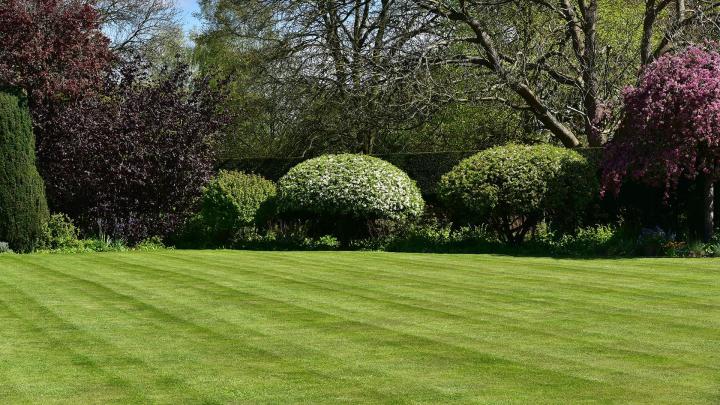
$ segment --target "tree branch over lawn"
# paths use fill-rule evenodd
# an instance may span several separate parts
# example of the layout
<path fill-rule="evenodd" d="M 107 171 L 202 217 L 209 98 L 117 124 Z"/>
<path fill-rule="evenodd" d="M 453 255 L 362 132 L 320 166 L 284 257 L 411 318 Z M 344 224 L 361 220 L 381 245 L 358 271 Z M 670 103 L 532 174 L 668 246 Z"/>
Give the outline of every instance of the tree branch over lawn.
<path fill-rule="evenodd" d="M 97 9 L 100 14 L 103 27 L 110 37 L 112 50 L 116 53 L 123 55 L 132 55 L 140 51 L 152 51 L 144 48 L 152 46 L 152 40 L 177 27 L 179 12 L 173 0 L 100 0 L 97 4 Z"/>
<path fill-rule="evenodd" d="M 613 10 L 611 6 L 596 0 L 514 0 L 494 1 L 472 0 L 415 0 L 421 7 L 442 18 L 455 29 L 447 42 L 462 50 L 462 59 L 451 54 L 445 58 L 447 63 L 491 71 L 498 81 L 525 103 L 533 114 L 554 137 L 570 148 L 585 142 L 590 146 L 602 146 L 618 126 L 620 114 L 616 106 L 620 104 L 620 89 L 634 82 L 637 73 L 642 66 L 690 39 L 699 42 L 711 36 L 704 28 L 717 26 L 720 2 L 705 0 L 647 0 L 629 9 Z"/>
<path fill-rule="evenodd" d="M 420 0 L 419 4 L 428 10 L 447 19 L 465 24 L 475 35 L 474 41 L 484 50 L 484 60 L 488 62 L 485 66 L 493 72 L 528 105 L 529 109 L 544 126 L 564 145 L 568 147 L 577 147 L 580 143 L 574 132 L 560 121 L 541 98 L 522 80 L 507 70 L 504 65 L 504 60 L 513 60 L 509 56 L 503 55 L 495 45 L 495 40 L 479 19 L 474 18 L 468 10 L 467 2 L 463 0 L 459 3 L 460 7 L 456 8 L 449 4 L 433 0 Z M 531 66 L 543 69 L 544 65 L 540 63 L 536 63 Z"/>

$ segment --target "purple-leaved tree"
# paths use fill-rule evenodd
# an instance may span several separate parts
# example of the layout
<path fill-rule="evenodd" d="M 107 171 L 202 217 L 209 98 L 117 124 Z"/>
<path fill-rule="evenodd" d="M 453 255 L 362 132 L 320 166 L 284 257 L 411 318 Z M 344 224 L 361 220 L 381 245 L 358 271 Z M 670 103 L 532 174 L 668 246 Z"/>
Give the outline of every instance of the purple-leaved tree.
<path fill-rule="evenodd" d="M 1 0 L 0 8 L 0 83 L 24 89 L 29 95 L 30 106 L 36 120 L 39 107 L 46 103 L 81 97 L 100 87 L 113 56 L 109 48 L 109 41 L 100 29 L 101 17 L 90 0 Z"/>
<path fill-rule="evenodd" d="M 178 61 L 151 78 L 142 64 L 136 61 L 128 64 L 106 80 L 105 89 L 98 94 L 67 104 L 61 113 L 55 115 L 47 127 L 50 136 L 44 138 L 39 150 L 43 171 L 52 175 L 54 181 L 47 185 L 48 199 L 53 209 L 71 215 L 88 233 L 101 232 L 132 243 L 151 236 L 165 236 L 173 232 L 182 221 L 194 212 L 202 189 L 212 173 L 213 165 L 211 141 L 224 125 L 226 118 L 217 108 L 224 94 L 205 80 L 193 78 L 190 67 Z"/>
<path fill-rule="evenodd" d="M 703 45 L 693 45 L 676 54 L 664 56 L 646 67 L 642 73 L 637 86 L 626 89 L 624 94 L 625 116 L 621 129 L 607 147 L 603 171 L 603 192 L 618 192 L 625 177 L 654 186 L 664 187 L 667 196 L 675 189 L 683 177 L 696 182 L 703 195 L 703 239 L 708 240 L 713 236 L 714 224 L 714 183 L 720 179 L 720 45 L 709 42 Z"/>

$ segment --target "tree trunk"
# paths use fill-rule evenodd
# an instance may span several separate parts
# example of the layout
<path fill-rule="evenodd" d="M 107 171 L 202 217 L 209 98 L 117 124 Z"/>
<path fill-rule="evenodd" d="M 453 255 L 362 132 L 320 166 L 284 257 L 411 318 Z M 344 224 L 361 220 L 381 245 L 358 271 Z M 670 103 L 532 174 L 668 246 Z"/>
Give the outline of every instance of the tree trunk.
<path fill-rule="evenodd" d="M 555 116 L 547 107 L 535 94 L 529 87 L 523 84 L 517 84 L 512 86 L 513 90 L 528 104 L 530 110 L 537 119 L 542 122 L 546 129 L 550 131 L 553 135 L 561 141 L 566 148 L 574 148 L 579 146 L 580 142 L 571 130 L 555 117 Z"/>
<path fill-rule="evenodd" d="M 585 86 L 583 100 L 584 109 L 587 116 L 585 122 L 585 129 L 589 146 L 594 147 L 600 147 L 604 145 L 606 141 L 605 135 L 601 129 L 602 123 L 604 119 L 604 107 L 600 101 L 598 95 L 599 91 L 598 76 L 596 61 L 596 41 L 597 11 L 598 7 L 597 0 L 592 0 L 583 8 L 583 31 L 585 40 L 585 44 L 583 52 L 580 58 L 583 71 L 582 75 Z"/>
<path fill-rule="evenodd" d="M 714 211 L 715 210 L 714 203 L 714 183 L 712 179 L 709 175 L 702 175 L 701 178 L 702 202 L 703 213 L 702 230 L 703 241 L 707 243 L 714 237 Z"/>

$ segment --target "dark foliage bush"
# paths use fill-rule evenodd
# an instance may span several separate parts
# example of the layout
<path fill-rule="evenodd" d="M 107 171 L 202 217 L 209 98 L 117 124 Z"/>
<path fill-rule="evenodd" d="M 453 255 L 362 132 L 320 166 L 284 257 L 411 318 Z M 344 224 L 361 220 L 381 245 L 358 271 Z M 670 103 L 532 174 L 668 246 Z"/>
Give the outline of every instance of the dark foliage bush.
<path fill-rule="evenodd" d="M 276 193 L 276 187 L 273 182 L 256 175 L 232 171 L 221 170 L 218 174 L 203 190 L 202 215 L 215 239 L 219 241 L 227 241 L 240 227 L 249 227 L 267 221 L 271 215 L 271 206 Z"/>
<path fill-rule="evenodd" d="M 459 224 L 488 224 L 505 242 L 518 243 L 543 220 L 556 232 L 571 232 L 581 223 L 585 210 L 598 189 L 596 170 L 586 159 L 575 151 L 548 145 L 527 146 L 519 145 L 510 145 L 488 149 L 464 160 L 450 172 L 443 177 L 439 186 L 439 195 Z"/>
<path fill-rule="evenodd" d="M 42 224 L 46 221 L 48 214 L 44 185 L 35 165 L 35 146 L 27 100 L 21 90 L 0 90 L 0 241 L 8 242 L 11 249 L 23 252 L 32 250 L 40 237 Z"/>
<path fill-rule="evenodd" d="M 4 0 L 0 2 L 0 75 L 0 82 L 24 89 L 29 96 L 29 102 L 35 114 L 35 108 L 62 99 L 83 97 L 88 92 L 101 87 L 104 75 L 113 58 L 109 46 L 109 40 L 101 30 L 102 17 L 90 2 L 78 0 Z"/>
<path fill-rule="evenodd" d="M 365 155 L 341 154 L 339 155 L 327 155 L 306 161 L 296 166 L 280 179 L 278 186 L 278 207 L 281 213 L 287 217 L 306 218 L 322 223 L 318 230 L 321 234 L 334 233 L 339 237 L 346 239 L 361 236 L 369 232 L 368 224 L 378 225 L 378 221 L 401 222 L 415 219 L 422 215 L 425 205 L 418 187 L 404 172 L 386 161 Z"/>
<path fill-rule="evenodd" d="M 179 62 L 164 69 L 156 76 L 150 78 L 142 63 L 135 62 L 119 70 L 118 77 L 109 77 L 102 95 L 93 96 L 72 103 L 54 118 L 46 130 L 52 132 L 40 149 L 42 173 L 49 178 L 48 197 L 53 210 L 67 213 L 87 233 L 101 233 L 133 243 L 154 236 L 166 236 L 198 209 L 202 190 L 211 175 L 213 162 L 210 143 L 214 135 L 223 127 L 224 119 L 216 106 L 221 94 L 211 88 L 206 81 L 192 79 L 190 67 Z"/>

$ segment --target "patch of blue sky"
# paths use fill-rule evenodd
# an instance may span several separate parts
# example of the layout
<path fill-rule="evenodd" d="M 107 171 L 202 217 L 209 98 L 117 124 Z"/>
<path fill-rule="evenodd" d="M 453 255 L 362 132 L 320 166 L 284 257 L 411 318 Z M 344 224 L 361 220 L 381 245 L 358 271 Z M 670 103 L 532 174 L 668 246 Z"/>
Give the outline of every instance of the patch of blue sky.
<path fill-rule="evenodd" d="M 180 19 L 186 32 L 191 32 L 191 31 L 200 27 L 200 21 L 193 15 L 199 12 L 199 5 L 197 0 L 176 0 L 176 5 L 180 12 Z"/>

